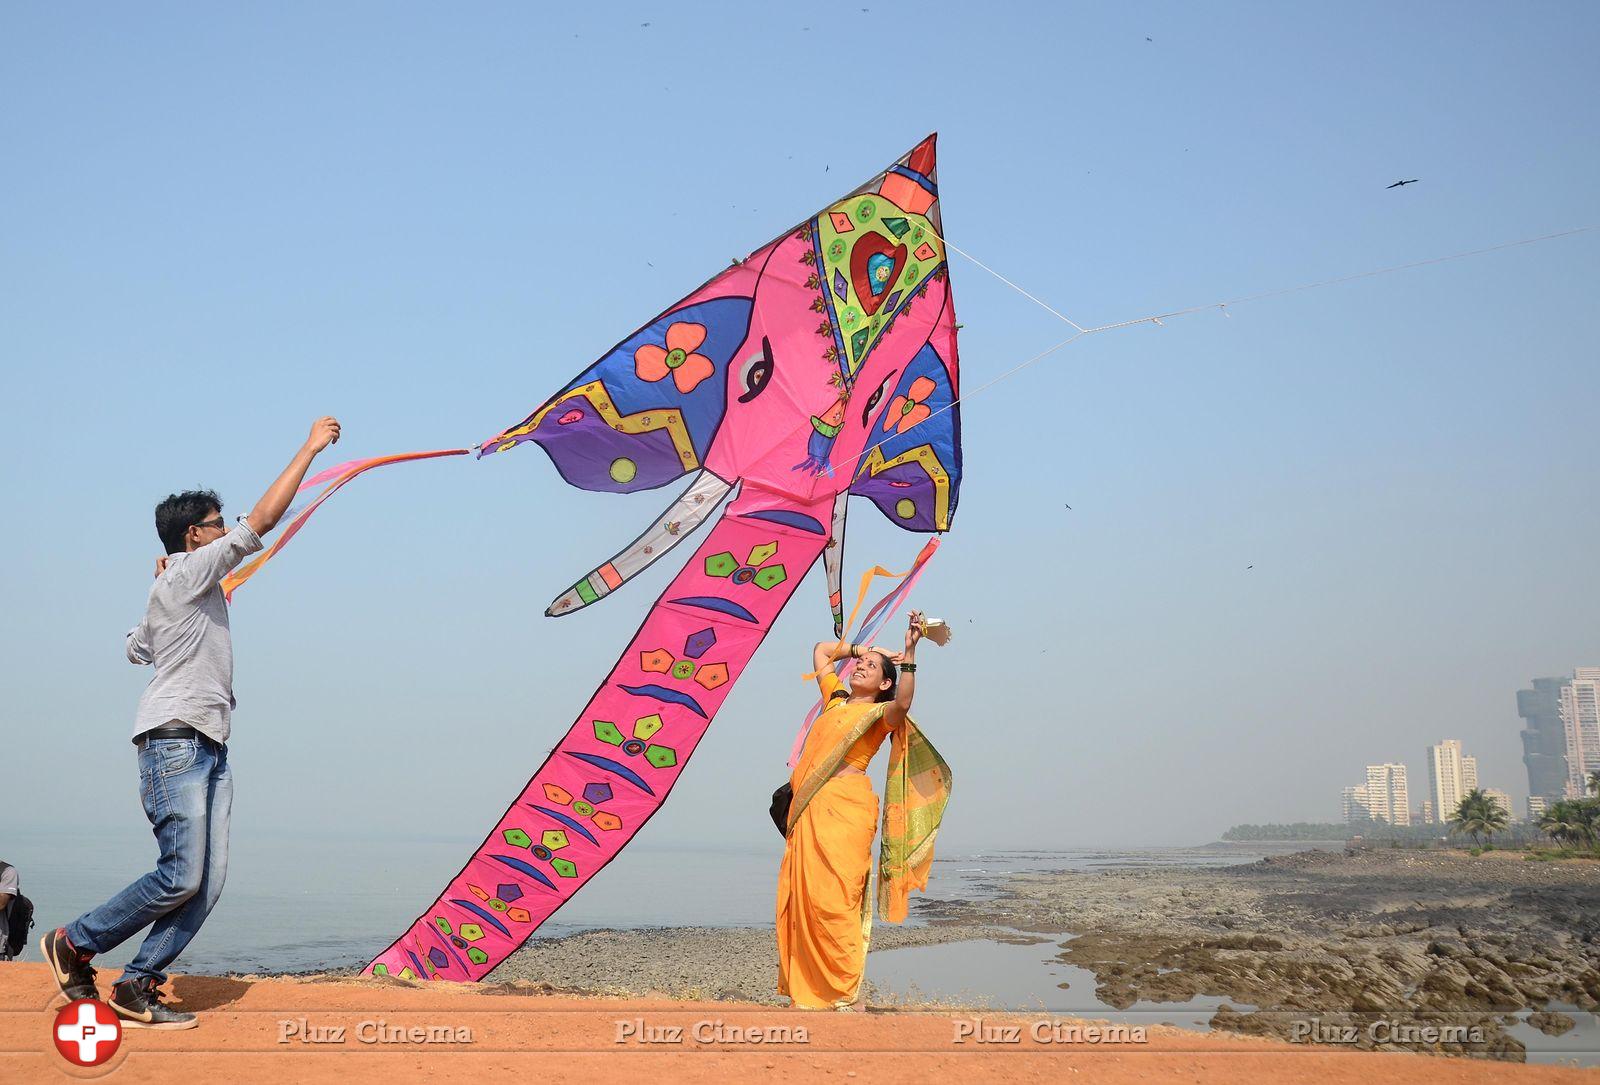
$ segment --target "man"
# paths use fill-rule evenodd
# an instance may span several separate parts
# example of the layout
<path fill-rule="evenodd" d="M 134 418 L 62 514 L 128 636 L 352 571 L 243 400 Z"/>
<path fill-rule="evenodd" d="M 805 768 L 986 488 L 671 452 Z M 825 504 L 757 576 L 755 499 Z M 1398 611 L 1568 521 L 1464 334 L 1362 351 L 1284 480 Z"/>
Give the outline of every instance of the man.
<path fill-rule="evenodd" d="M 43 937 L 40 944 L 58 985 L 69 999 L 97 998 L 91 957 L 116 947 L 147 925 L 151 930 L 113 989 L 109 1005 L 131 1027 L 182 1029 L 196 1027 L 196 1016 L 162 1005 L 158 991 L 169 966 L 193 938 L 216 903 L 224 883 L 233 788 L 227 748 L 231 727 L 233 657 L 227 605 L 220 582 L 247 556 L 262 549 L 261 537 L 277 526 L 315 457 L 341 435 L 338 421 L 328 416 L 317 421 L 303 446 L 254 507 L 229 530 L 221 514 L 221 501 L 213 491 L 192 491 L 170 496 L 156 507 L 156 529 L 168 555 L 160 560 L 143 621 L 126 636 L 127 657 L 134 664 L 153 664 L 156 672 L 140 699 L 133 741 L 138 750 L 142 802 L 160 849 L 157 866 L 106 903 Z"/>
<path fill-rule="evenodd" d="M 11 904 L 20 894 L 19 880 L 14 867 L 0 860 L 0 960 L 11 960 L 10 942 L 11 938 L 10 923 Z"/>

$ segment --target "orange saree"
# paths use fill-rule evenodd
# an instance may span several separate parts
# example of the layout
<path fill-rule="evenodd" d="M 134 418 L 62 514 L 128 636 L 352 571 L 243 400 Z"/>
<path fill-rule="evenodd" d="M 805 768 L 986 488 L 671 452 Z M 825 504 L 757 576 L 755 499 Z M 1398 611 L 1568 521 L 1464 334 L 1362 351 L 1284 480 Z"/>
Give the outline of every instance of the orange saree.
<path fill-rule="evenodd" d="M 836 1008 L 856 1001 L 863 977 L 873 909 L 868 890 L 879 803 L 864 772 L 835 773 L 845 764 L 864 770 L 885 739 L 892 738 L 879 883 L 879 908 L 892 923 L 905 919 L 909 889 L 926 887 L 935 833 L 949 792 L 950 771 L 911 720 L 893 731 L 883 720 L 885 704 L 852 704 L 834 695 L 845 687 L 830 669 L 818 677 L 829 706 L 813 724 L 790 780 L 793 794 L 786 848 L 779 875 L 776 915 L 780 993 L 789 996 L 796 1008 Z"/>

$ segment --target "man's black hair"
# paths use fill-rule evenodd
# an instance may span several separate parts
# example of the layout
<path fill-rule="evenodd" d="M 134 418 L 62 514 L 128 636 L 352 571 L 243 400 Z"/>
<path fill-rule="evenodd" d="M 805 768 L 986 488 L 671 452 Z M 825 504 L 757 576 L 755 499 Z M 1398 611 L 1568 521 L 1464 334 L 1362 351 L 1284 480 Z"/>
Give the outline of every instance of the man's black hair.
<path fill-rule="evenodd" d="M 185 552 L 185 536 L 189 528 L 211 518 L 213 513 L 220 514 L 222 507 L 221 499 L 214 490 L 194 490 L 170 495 L 156 506 L 155 521 L 157 533 L 168 554 Z"/>

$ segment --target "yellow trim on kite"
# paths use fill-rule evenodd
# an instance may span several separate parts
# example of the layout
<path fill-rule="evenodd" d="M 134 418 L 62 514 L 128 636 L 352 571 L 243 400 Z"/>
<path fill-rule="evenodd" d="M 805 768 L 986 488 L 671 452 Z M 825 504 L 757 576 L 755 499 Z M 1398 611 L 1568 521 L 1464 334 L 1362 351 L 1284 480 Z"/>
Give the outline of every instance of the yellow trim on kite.
<path fill-rule="evenodd" d="M 531 434 L 549 412 L 577 398 L 584 398 L 606 423 L 614 429 L 631 435 L 666 430 L 680 456 L 685 472 L 699 468 L 698 456 L 680 412 L 674 409 L 651 409 L 624 416 L 612 404 L 601 380 L 595 380 L 575 388 L 538 411 L 525 423 L 500 435 L 495 451 L 503 451 L 515 442 L 511 439 Z"/>
<path fill-rule="evenodd" d="M 935 517 L 936 530 L 942 531 L 949 530 L 949 477 L 930 445 L 925 444 L 911 449 L 891 460 L 885 460 L 880 446 L 875 446 L 867 456 L 862 459 L 857 478 L 864 474 L 873 477 L 891 468 L 913 462 L 918 463 L 934 483 L 936 504 Z"/>

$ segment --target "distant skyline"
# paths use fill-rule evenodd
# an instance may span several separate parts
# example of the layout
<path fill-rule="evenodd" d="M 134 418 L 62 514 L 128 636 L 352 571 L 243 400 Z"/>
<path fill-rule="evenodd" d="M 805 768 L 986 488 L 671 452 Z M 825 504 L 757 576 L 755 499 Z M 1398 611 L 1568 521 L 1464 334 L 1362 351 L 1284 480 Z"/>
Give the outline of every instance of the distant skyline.
<path fill-rule="evenodd" d="M 632 328 L 938 130 L 943 220 L 951 241 L 1074 320 L 1094 325 L 1458 252 L 1600 222 L 1600 6 L 1186 5 L 720 5 L 444 8 L 357 2 L 327 6 L 5 7 L 0 350 L 12 412 L 0 440 L 9 529 L 2 538 L 9 820 L 22 827 L 141 822 L 129 729 L 146 673 L 122 661 L 121 636 L 139 617 L 157 550 L 150 509 L 174 488 L 216 486 L 231 515 L 246 511 L 321 413 L 338 414 L 346 436 L 328 460 L 478 442 L 525 415 Z M 1600 658 L 1600 431 L 1584 398 L 1595 379 L 1599 232 L 1093 336 L 986 388 L 1071 329 L 963 257 L 950 270 L 962 331 L 964 483 L 956 522 L 913 599 L 956 634 L 920 657 L 917 716 L 956 774 L 941 850 L 1200 843 L 1238 822 L 1318 821 L 1366 763 L 1417 759 L 1441 735 L 1461 739 L 1487 784 L 1523 793 L 1517 689 Z M 574 490 L 532 449 L 389 468 L 345 488 L 236 601 L 235 830 L 382 838 L 481 836 L 575 717 L 679 559 L 572 617 L 542 617 L 555 595 L 634 536 L 676 491 L 618 497 Z M 800 679 L 831 618 L 819 571 L 798 592 L 639 844 L 768 846 L 767 802 L 815 690 Z M 904 569 L 922 542 L 861 504 L 850 520 L 845 583 L 873 564 Z M 424 894 L 454 869 L 408 871 Z"/>

